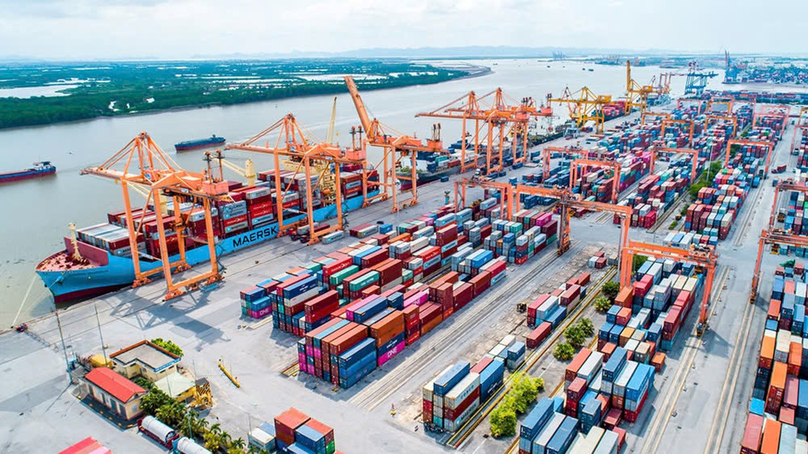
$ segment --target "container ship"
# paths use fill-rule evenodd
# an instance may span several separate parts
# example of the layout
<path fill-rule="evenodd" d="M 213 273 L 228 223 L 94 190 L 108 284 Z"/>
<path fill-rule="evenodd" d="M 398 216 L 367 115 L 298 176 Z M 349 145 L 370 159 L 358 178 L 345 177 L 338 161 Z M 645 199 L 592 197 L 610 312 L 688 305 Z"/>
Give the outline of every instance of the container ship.
<path fill-rule="evenodd" d="M 35 270 L 58 303 L 103 294 L 132 284 L 135 279 L 132 252 L 139 254 L 141 270 L 146 271 L 161 267 L 159 237 L 154 205 L 132 210 L 133 222 L 137 233 L 137 251 L 131 251 L 125 211 L 108 213 L 107 222 L 76 230 L 75 235 L 64 238 L 65 248 L 45 259 L 37 265 Z M 229 194 L 234 202 L 217 204 L 211 211 L 217 254 L 222 256 L 278 237 L 277 206 L 274 170 L 259 173 L 260 181 L 250 188 L 236 182 L 229 182 Z M 190 266 L 209 261 L 210 257 L 206 243 L 205 213 L 202 207 L 188 203 L 176 208 L 168 203 L 162 216 L 171 263 L 179 259 L 178 237 L 174 228 L 174 218 L 178 210 L 183 218 L 186 260 Z M 281 169 L 280 178 L 285 192 L 282 196 L 284 224 L 289 225 L 306 217 L 305 176 Z M 344 165 L 341 180 L 344 211 L 356 210 L 363 205 L 361 169 L 348 169 Z M 316 189 L 312 200 L 314 221 L 319 222 L 336 216 L 336 206 L 323 191 L 324 183 Z M 378 195 L 378 173 L 372 169 L 368 174 L 368 196 Z M 314 187 L 318 176 L 311 178 Z"/>
<path fill-rule="evenodd" d="M 177 152 L 187 151 L 211 147 L 223 144 L 225 142 L 225 138 L 219 137 L 213 135 L 208 138 L 181 142 L 174 145 Z"/>
<path fill-rule="evenodd" d="M 18 171 L 12 172 L 0 173 L 0 183 L 3 183 L 42 177 L 55 174 L 57 168 L 48 161 L 34 162 L 33 167 Z"/>

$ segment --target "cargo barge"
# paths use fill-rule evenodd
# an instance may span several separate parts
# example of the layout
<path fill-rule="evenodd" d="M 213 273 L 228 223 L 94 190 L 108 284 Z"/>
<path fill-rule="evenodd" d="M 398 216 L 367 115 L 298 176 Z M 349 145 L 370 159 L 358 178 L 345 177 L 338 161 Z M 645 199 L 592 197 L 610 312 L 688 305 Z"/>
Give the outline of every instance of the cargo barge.
<path fill-rule="evenodd" d="M 56 172 L 56 167 L 52 165 L 49 161 L 43 161 L 41 162 L 35 162 L 31 168 L 13 172 L 0 173 L 0 183 L 4 183 L 43 177 L 55 174 Z"/>
<path fill-rule="evenodd" d="M 199 139 L 195 140 L 185 141 L 175 144 L 175 149 L 177 152 L 188 151 L 211 147 L 217 146 L 222 144 L 225 142 L 225 138 L 212 135 L 211 137 L 203 139 Z"/>

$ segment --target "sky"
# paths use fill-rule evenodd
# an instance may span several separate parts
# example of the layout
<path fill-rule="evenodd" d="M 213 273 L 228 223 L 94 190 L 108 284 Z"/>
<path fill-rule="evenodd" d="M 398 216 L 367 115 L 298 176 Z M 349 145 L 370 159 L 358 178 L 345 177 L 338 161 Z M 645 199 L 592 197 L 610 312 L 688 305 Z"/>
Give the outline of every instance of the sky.
<path fill-rule="evenodd" d="M 366 48 L 460 47 L 470 45 L 658 49 L 719 53 L 726 49 L 733 53 L 808 54 L 808 49 L 799 33 L 808 27 L 808 0 L 386 0 L 128 0 L 0 0 L 0 56 L 58 59 L 107 58 L 188 58 L 200 55 L 287 53 L 292 51 L 335 52 Z"/>

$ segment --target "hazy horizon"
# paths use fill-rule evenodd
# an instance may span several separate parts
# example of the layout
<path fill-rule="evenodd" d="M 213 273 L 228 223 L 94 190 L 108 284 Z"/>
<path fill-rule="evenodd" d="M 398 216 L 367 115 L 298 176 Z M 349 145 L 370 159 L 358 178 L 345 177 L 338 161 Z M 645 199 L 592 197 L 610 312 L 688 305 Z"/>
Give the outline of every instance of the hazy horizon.
<path fill-rule="evenodd" d="M 406 2 L 379 0 L 314 1 L 288 4 L 275 1 L 234 0 L 229 2 L 209 0 L 30 0 L 23 2 L 1 0 L 0 37 L 5 44 L 0 56 L 6 58 L 57 60 L 140 59 L 185 59 L 222 55 L 287 55 L 291 53 L 337 53 L 371 49 L 453 48 L 471 46 L 507 46 L 527 48 L 579 48 L 648 53 L 648 49 L 670 53 L 719 53 L 795 56 L 808 54 L 799 34 L 808 24 L 808 2 L 792 0 L 781 1 L 776 8 L 747 0 L 725 2 L 612 0 L 597 2 L 582 0 L 493 0 L 485 3 L 472 0 L 417 0 Z"/>

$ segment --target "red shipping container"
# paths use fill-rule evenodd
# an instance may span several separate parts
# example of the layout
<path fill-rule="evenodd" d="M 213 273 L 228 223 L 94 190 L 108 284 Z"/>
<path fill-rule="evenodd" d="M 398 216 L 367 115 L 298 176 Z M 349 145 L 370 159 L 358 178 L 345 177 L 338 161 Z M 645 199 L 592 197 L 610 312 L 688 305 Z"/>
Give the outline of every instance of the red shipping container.
<path fill-rule="evenodd" d="M 473 373 L 481 373 L 487 366 L 493 362 L 493 358 L 488 356 L 484 356 L 474 367 L 471 368 L 470 372 Z"/>
<path fill-rule="evenodd" d="M 582 348 L 574 358 L 570 364 L 566 369 L 565 374 L 565 382 L 571 383 L 577 376 L 578 371 L 591 354 L 591 350 L 587 348 Z"/>
<path fill-rule="evenodd" d="M 295 430 L 307 422 L 310 418 L 301 412 L 291 407 L 290 409 L 282 413 L 274 418 L 276 436 L 279 440 L 288 445 L 294 443 L 295 439 Z"/>
<path fill-rule="evenodd" d="M 552 325 L 548 322 L 544 321 L 527 336 L 526 340 L 526 344 L 527 348 L 534 348 L 538 347 L 541 343 L 550 333 L 552 329 Z"/>

